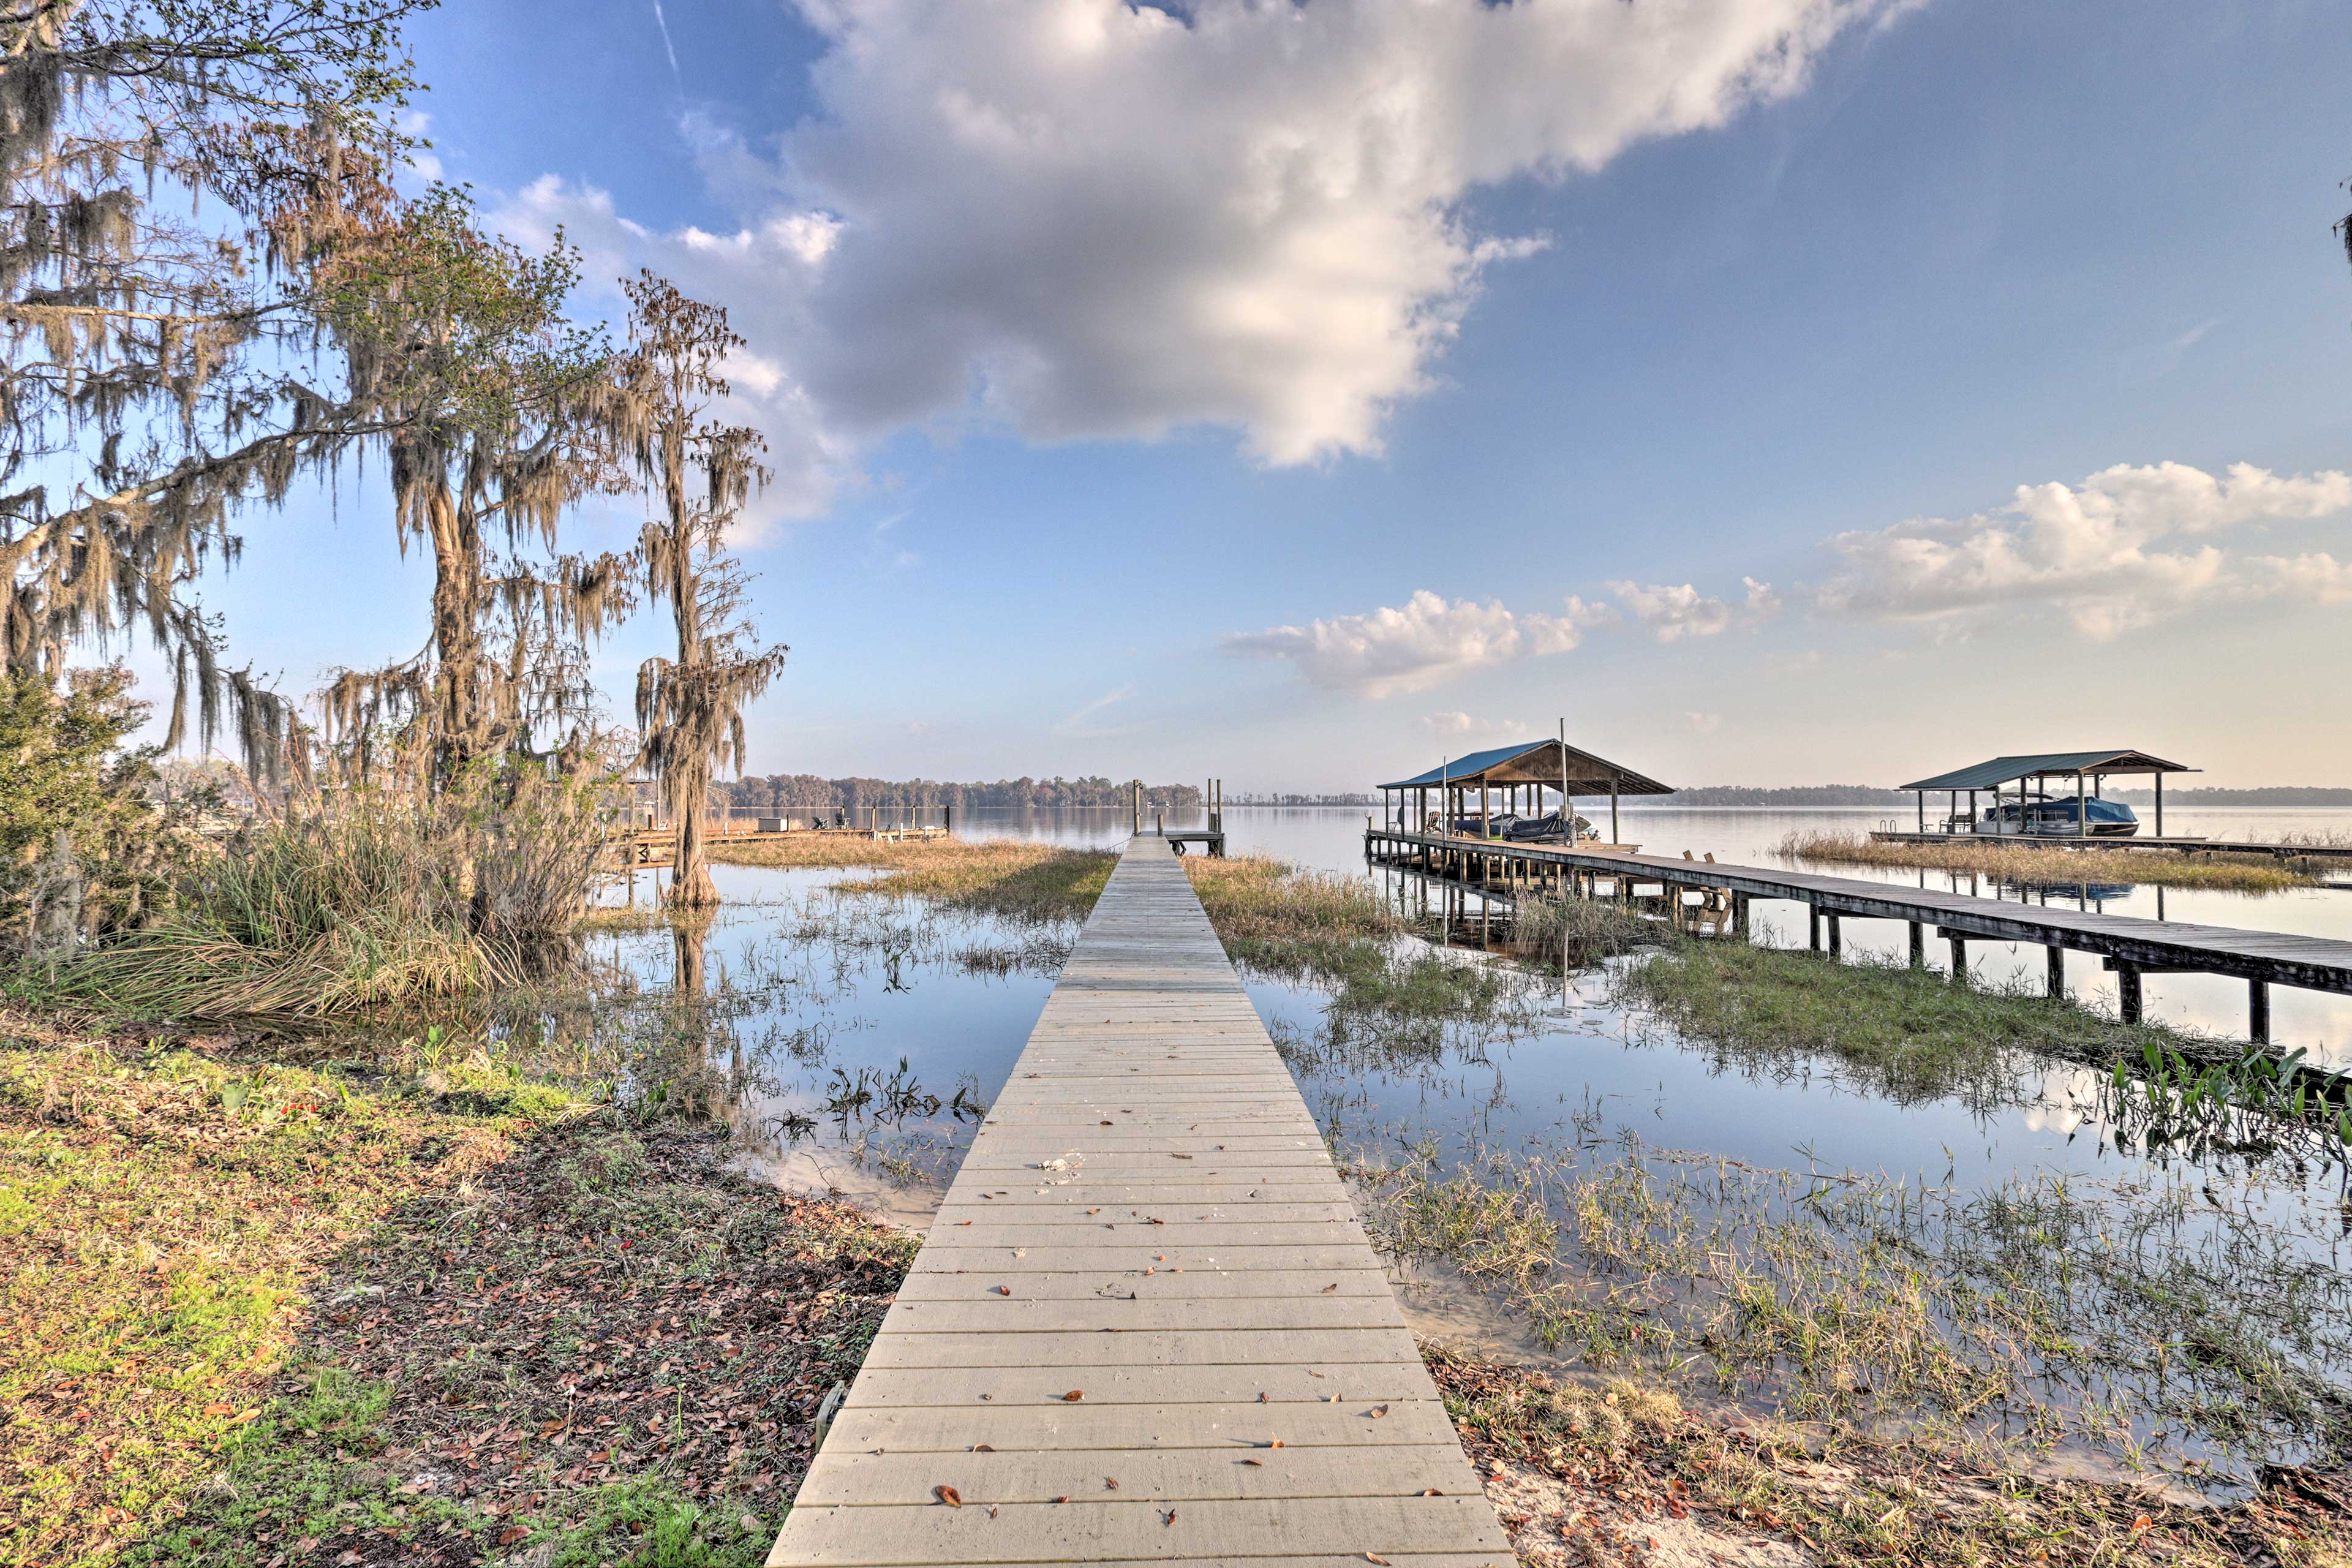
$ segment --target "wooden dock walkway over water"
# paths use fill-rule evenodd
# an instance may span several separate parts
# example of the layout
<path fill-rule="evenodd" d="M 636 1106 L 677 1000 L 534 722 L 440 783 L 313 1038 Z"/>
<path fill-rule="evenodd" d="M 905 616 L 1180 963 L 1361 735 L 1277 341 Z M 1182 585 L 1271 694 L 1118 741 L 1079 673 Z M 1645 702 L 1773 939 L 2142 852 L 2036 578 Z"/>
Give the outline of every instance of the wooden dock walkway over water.
<path fill-rule="evenodd" d="M 1129 842 L 961 1171 L 773 1545 L 771 1566 L 1204 1562 L 1507 1568 L 1514 1555 L 1464 1454 L 1317 1128 L 1167 844 L 1148 835 Z"/>
<path fill-rule="evenodd" d="M 2063 851 L 2083 849 L 2168 852 L 2184 855 L 2221 855 L 2266 858 L 2276 860 L 2352 860 L 2352 844 L 2296 844 L 2265 840 L 2173 837 L 1986 834 L 1878 829 L 1868 835 L 1874 841 L 1910 845 L 1978 845 Z"/>
<path fill-rule="evenodd" d="M 1811 946 L 1838 952 L 1843 918 L 1885 919 L 1908 923 L 1912 963 L 1922 963 L 1927 927 L 1951 945 L 1955 974 L 1966 973 L 1966 944 L 1973 939 L 2032 943 L 2048 949 L 2051 990 L 2063 991 L 2060 954 L 2068 950 L 2102 956 L 2116 975 L 2123 1021 L 2140 1021 L 2142 974 L 2151 973 L 2204 973 L 2243 979 L 2249 983 L 2249 1036 L 2263 1044 L 2269 1037 L 2268 986 L 2276 984 L 2352 995 L 2352 941 L 2025 905 L 1859 879 L 1602 850 L 1494 841 L 1374 827 L 1366 831 L 1367 852 L 1379 858 L 1494 880 L 1499 887 L 1528 883 L 1555 890 L 1591 892 L 1594 879 L 1662 885 L 1672 891 L 1720 889 L 1732 897 L 1731 930 L 1747 930 L 1747 901 L 1757 898 L 1799 901 L 1811 907 Z"/>

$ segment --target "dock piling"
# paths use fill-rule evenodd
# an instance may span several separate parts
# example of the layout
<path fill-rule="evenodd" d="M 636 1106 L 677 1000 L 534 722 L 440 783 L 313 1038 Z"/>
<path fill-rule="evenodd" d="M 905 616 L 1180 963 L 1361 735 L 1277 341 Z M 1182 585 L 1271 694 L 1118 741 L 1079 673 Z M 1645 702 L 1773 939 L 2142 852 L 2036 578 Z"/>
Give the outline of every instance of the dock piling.
<path fill-rule="evenodd" d="M 2142 1021 L 2143 1005 L 2141 969 L 2137 965 L 2119 961 L 2115 966 L 2118 988 L 2119 1018 L 2126 1025 L 2137 1025 Z"/>
<path fill-rule="evenodd" d="M 2046 946 L 2047 994 L 2053 999 L 2063 998 L 2065 994 L 2065 983 L 2063 964 L 2063 949 L 2055 944 Z"/>
<path fill-rule="evenodd" d="M 2250 980 L 2249 1023 L 2249 1039 L 2255 1045 L 2269 1045 L 2271 1035 L 2271 1012 L 2268 983 L 2259 979 Z"/>

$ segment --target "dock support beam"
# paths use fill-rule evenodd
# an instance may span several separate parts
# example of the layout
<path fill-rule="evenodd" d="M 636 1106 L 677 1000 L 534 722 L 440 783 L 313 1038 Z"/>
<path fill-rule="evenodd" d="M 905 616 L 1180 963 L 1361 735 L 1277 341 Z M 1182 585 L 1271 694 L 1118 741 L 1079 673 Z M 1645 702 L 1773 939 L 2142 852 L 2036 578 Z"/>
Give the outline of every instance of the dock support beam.
<path fill-rule="evenodd" d="M 1952 980 L 1955 984 L 1966 985 L 1969 982 L 1969 973 L 1966 939 L 1957 934 L 1948 936 L 1951 957 Z"/>
<path fill-rule="evenodd" d="M 1832 960 L 1842 955 L 1842 931 L 1841 917 L 1835 914 L 1827 916 L 1828 952 Z"/>
<path fill-rule="evenodd" d="M 2250 981 L 2249 1037 L 2251 1043 L 2266 1046 L 2271 1040 L 2271 1012 L 2268 983 L 2259 979 Z"/>
<path fill-rule="evenodd" d="M 2046 947 L 2047 995 L 2053 998 L 2063 998 L 2066 993 L 2063 965 L 2063 949 L 2054 944 Z"/>
<path fill-rule="evenodd" d="M 2143 1005 L 2141 971 L 2137 965 L 2117 962 L 2115 969 L 2118 988 L 2120 1021 L 2126 1025 L 2138 1025 L 2142 1020 Z"/>
<path fill-rule="evenodd" d="M 1809 904 L 1809 951 L 1819 952 L 1822 949 L 1822 916 L 1817 906 Z"/>
<path fill-rule="evenodd" d="M 1908 963 L 1912 968 L 1924 968 L 1926 963 L 1925 948 L 1925 931 L 1922 922 L 1916 921 L 1907 921 L 1908 929 Z"/>

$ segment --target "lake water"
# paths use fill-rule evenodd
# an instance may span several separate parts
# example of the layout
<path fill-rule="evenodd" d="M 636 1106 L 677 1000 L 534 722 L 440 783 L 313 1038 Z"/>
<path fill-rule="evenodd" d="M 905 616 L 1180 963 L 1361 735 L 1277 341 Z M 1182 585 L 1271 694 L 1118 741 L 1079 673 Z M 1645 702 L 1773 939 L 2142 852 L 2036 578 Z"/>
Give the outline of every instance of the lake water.
<path fill-rule="evenodd" d="M 1837 875 L 2140 917 L 2352 940 L 2352 866 L 2336 885 L 2263 895 L 2146 887 L 2000 889 L 1965 876 L 1886 868 L 1816 868 Z M 1622 812 L 1622 835 L 1647 853 L 1706 855 L 1728 864 L 1782 865 L 1778 847 L 1791 834 L 1821 831 L 1864 833 L 1895 820 L 1886 810 L 1723 810 L 1628 805 Z M 1263 853 L 1318 869 L 1364 875 L 1364 807 L 1228 807 L 1224 817 L 1231 854 Z M 2247 1026 L 2244 983 L 2209 974 L 2147 974 L 2142 981 L 2147 1018 L 2225 1037 L 2242 1038 Z M 2273 1039 L 2282 1049 L 2305 1048 L 2314 1059 L 2352 1068 L 2352 999 L 2275 985 L 2272 990 Z M 967 836 L 1031 838 L 1081 847 L 1109 847 L 1125 839 L 1130 822 L 1126 811 L 974 813 L 958 824 Z M 2274 838 L 2292 834 L 2352 833 L 2352 812 L 2167 810 L 2168 832 L 2219 838 Z M 2042 984 L 2044 952 L 2039 945 L 1974 942 L 1969 947 L 1971 973 L 1988 984 Z M 1903 923 L 1847 919 L 1842 937 L 1849 955 L 1900 958 L 1908 941 Z M 1803 905 L 1759 900 L 1752 910 L 1761 941 L 1802 946 L 1807 937 Z M 2074 952 L 2065 958 L 2069 992 L 2113 1011 L 2116 984 L 2095 957 Z M 1206 818 L 1192 811 L 1169 816 L 1170 828 L 1198 828 Z M 1943 943 L 1929 943 L 1930 964 L 1948 968 Z"/>
<path fill-rule="evenodd" d="M 2196 1159 L 2118 1140 L 2101 1076 L 2018 1060 L 1937 1097 L 1896 1100 L 1825 1055 L 1732 1053 L 1688 1039 L 1614 1001 L 1608 971 L 1527 980 L 1523 1003 L 1497 1022 L 1384 1037 L 1336 1016 L 1328 992 L 1245 972 L 1244 982 L 1318 1117 L 1341 1149 L 1381 1161 L 1427 1143 L 1444 1163 L 1614 1148 L 1683 1151 L 1738 1167 L 1865 1173 L 1962 1195 L 2054 1175 L 2090 1192 L 2224 1191 L 2228 1210 L 2259 1221 L 2330 1270 L 2349 1265 L 2341 1165 L 2303 1164 L 2260 1152 Z M 745 1163 L 793 1188 L 844 1192 L 908 1225 L 923 1225 L 1036 1019 L 1075 927 L 1045 930 L 836 889 L 856 872 L 719 866 L 713 872 L 727 903 L 693 957 L 665 931 L 599 936 L 602 954 L 635 973 L 654 1008 L 681 973 L 709 999 L 708 1055 Z M 1713 851 L 1720 862 L 1763 861 L 1790 830 L 1874 824 L 1873 814 L 1629 811 L 1625 837 L 1656 851 Z M 1361 858 L 1361 809 L 1229 809 L 1232 847 L 1348 875 L 1369 875 Z M 2352 894 L 2330 889 L 2267 898 L 2168 892 L 2165 910 L 2175 919 L 2336 931 Z M 1527 1355 L 1532 1346 L 1488 1301 L 1442 1281 L 1406 1293 L 1419 1324 Z M 1123 813 L 967 818 L 959 832 L 1108 847 L 1125 837 Z M 2150 976 L 2149 1012 L 2226 1033 L 2242 1029 L 2242 988 Z M 2280 1040 L 2341 1052 L 2352 1033 L 2331 998 L 2309 1006 L 2282 988 L 2274 1004 Z M 1849 948 L 1895 952 L 1902 928 L 1848 922 Z M 1802 943 L 1801 913 L 1757 905 L 1768 939 Z M 2157 912 L 2150 891 L 2093 896 L 2118 912 Z M 2037 948 L 2008 961 L 2039 978 Z M 2069 978 L 2094 992 L 2104 977 L 2075 968 Z M 1451 962 L 1499 963 L 1482 952 L 1448 952 Z M 2301 819 L 2265 829 L 2342 826 Z M 1998 949 L 1977 972 L 2001 973 Z"/>

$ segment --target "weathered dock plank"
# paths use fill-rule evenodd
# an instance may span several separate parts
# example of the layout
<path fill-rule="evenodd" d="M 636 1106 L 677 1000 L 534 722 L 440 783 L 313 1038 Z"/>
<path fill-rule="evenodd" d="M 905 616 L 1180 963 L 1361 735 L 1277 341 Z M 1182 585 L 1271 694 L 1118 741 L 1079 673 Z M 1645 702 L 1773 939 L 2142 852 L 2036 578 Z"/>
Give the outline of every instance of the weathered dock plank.
<path fill-rule="evenodd" d="M 1123 855 L 1026 1047 L 981 1130 L 770 1554 L 774 1568 L 1051 1563 L 1362 1563 L 1369 1553 L 1403 1568 L 1506 1568 L 1513 1554 L 1467 1463 L 1322 1139 L 1166 844 L 1139 837 Z"/>

